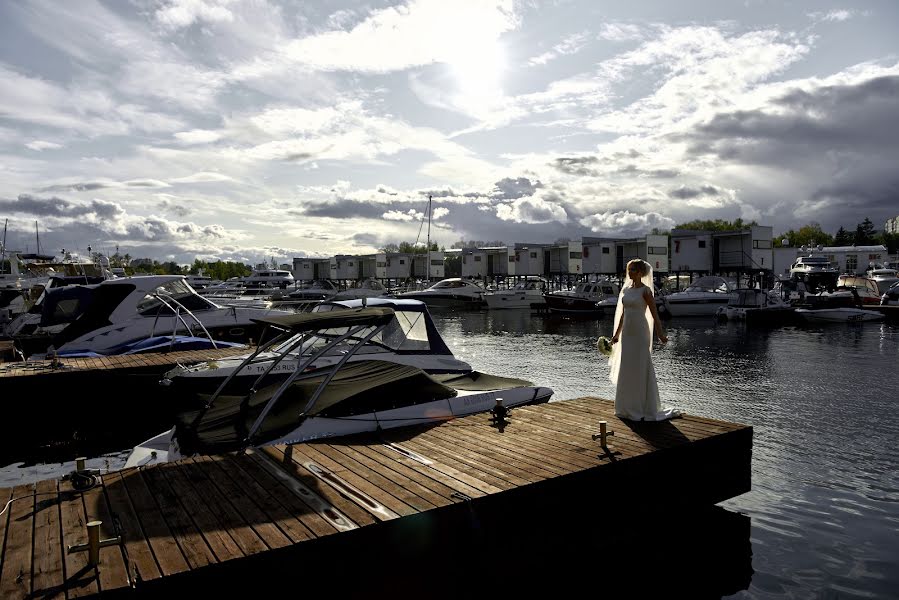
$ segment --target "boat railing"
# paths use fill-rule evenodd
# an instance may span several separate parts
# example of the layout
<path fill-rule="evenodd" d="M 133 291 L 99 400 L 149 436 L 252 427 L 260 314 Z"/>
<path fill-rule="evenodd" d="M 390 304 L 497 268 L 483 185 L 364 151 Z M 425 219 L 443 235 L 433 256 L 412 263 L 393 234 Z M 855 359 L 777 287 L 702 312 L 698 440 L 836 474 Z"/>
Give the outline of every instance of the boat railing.
<path fill-rule="evenodd" d="M 185 320 L 181 313 L 182 310 L 196 323 L 205 334 L 210 341 L 214 349 L 218 349 L 215 341 L 201 320 L 179 301 L 172 296 L 167 294 L 162 294 L 157 292 L 152 295 L 162 303 L 157 310 L 149 337 L 153 337 L 161 313 L 164 307 L 168 308 L 174 314 L 171 348 L 174 347 L 175 340 L 178 329 L 178 323 L 182 323 L 189 336 L 194 331 Z"/>

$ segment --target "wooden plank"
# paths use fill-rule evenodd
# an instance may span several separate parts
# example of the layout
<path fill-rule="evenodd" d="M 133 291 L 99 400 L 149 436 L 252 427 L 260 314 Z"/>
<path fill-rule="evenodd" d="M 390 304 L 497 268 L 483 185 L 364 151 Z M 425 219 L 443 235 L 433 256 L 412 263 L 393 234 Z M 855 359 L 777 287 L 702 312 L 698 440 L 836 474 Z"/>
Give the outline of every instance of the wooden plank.
<path fill-rule="evenodd" d="M 345 455 L 336 453 L 330 446 L 320 445 L 310 452 L 310 457 L 317 463 L 328 469 L 400 516 L 406 516 L 429 510 L 434 505 L 416 496 L 404 488 L 395 485 L 379 473 L 368 468 Z"/>
<path fill-rule="evenodd" d="M 100 548 L 99 581 L 101 591 L 116 590 L 129 587 L 131 583 L 125 559 L 123 544 L 117 544 Z M 100 540 L 117 538 L 120 530 L 113 519 L 102 484 L 102 480 L 98 479 L 99 485 L 83 493 L 87 521 L 101 520 L 100 533 Z"/>
<path fill-rule="evenodd" d="M 0 517 L 0 574 L 2 574 L 3 565 L 5 560 L 5 547 L 7 528 L 9 520 L 9 508 Z M 13 488 L 0 488 L 0 506 L 5 507 L 13 496 Z"/>
<path fill-rule="evenodd" d="M 61 537 L 64 555 L 65 583 L 67 597 L 72 598 L 99 593 L 98 581 L 96 569 L 88 565 L 88 551 L 69 553 L 67 547 L 87 543 L 88 539 L 82 494 L 73 488 L 71 481 L 59 481 Z"/>
<path fill-rule="evenodd" d="M 110 507 L 112 518 L 118 524 L 118 528 L 123 538 L 124 545 L 128 560 L 129 579 L 136 583 L 157 579 L 162 576 L 150 546 L 143 533 L 140 523 L 125 487 L 121 472 L 115 472 L 103 476 L 104 488 Z"/>
<path fill-rule="evenodd" d="M 335 508 L 354 525 L 361 526 L 369 525 L 375 522 L 375 518 L 368 512 L 360 507 L 354 502 L 348 500 L 329 486 L 322 483 L 301 465 L 302 459 L 300 454 L 294 453 L 292 460 L 285 462 L 283 450 L 276 447 L 266 447 L 260 449 L 281 465 L 283 469 L 293 477 L 300 480 L 302 484 Z M 303 444 L 293 447 L 298 449 Z"/>
<path fill-rule="evenodd" d="M 122 473 L 122 481 L 127 492 L 143 533 L 149 544 L 162 575 L 169 575 L 186 571 L 190 569 L 189 565 L 165 520 L 158 509 L 155 501 L 139 469 Z"/>
<path fill-rule="evenodd" d="M 331 521 L 323 517 L 312 507 L 307 504 L 296 494 L 284 486 L 282 482 L 273 477 L 262 465 L 261 461 L 269 459 L 261 457 L 256 453 L 249 454 L 253 461 L 240 465 L 248 472 L 264 487 L 268 490 L 298 519 L 317 537 L 323 537 L 337 532 L 338 530 Z"/>
<path fill-rule="evenodd" d="M 310 531 L 265 488 L 261 485 L 240 466 L 246 463 L 250 463 L 254 460 L 245 455 L 238 455 L 229 460 L 222 460 L 216 464 L 249 496 L 254 500 L 256 504 L 265 514 L 270 522 L 283 532 L 293 543 L 304 541 L 314 537 Z"/>
<path fill-rule="evenodd" d="M 212 482 L 231 503 L 245 520 L 266 544 L 270 548 L 278 548 L 290 545 L 290 540 L 274 524 L 270 523 L 266 515 L 223 470 L 218 468 L 220 462 L 227 459 L 217 455 L 216 457 L 200 457 L 193 459 L 195 463 L 206 468 Z"/>
<path fill-rule="evenodd" d="M 216 557 L 199 531 L 184 510 L 177 496 L 172 490 L 162 472 L 164 469 L 177 468 L 177 463 L 154 466 L 142 469 L 142 474 L 165 522 L 175 538 L 192 570 L 216 562 Z"/>
<path fill-rule="evenodd" d="M 248 555 L 254 554 L 264 551 L 268 548 L 262 539 L 208 477 L 205 465 L 198 465 L 188 460 L 178 462 L 180 467 L 179 471 L 189 480 L 218 522 L 220 527 L 230 535 L 243 554 Z"/>
<path fill-rule="evenodd" d="M 207 505 L 207 499 L 203 498 L 191 484 L 185 475 L 183 468 L 170 468 L 163 470 L 163 474 L 171 487 L 173 492 L 178 498 L 184 510 L 190 517 L 205 539 L 218 561 L 225 561 L 244 556 L 238 545 L 225 529 L 221 527 L 216 517 Z"/>
<path fill-rule="evenodd" d="M 438 447 L 429 442 L 413 438 L 408 440 L 404 440 L 402 446 L 432 460 L 446 462 L 499 488 L 504 490 L 527 484 L 527 480 L 504 472 L 486 465 L 478 459 L 472 459 L 463 453 L 457 452 L 452 449 Z"/>
<path fill-rule="evenodd" d="M 47 600 L 65 597 L 64 588 L 65 575 L 63 565 L 64 558 L 60 530 L 60 507 L 57 480 L 51 479 L 36 483 L 35 507 L 33 586 L 33 595 Z"/>
<path fill-rule="evenodd" d="M 13 487 L 12 497 L 13 501 L 8 510 L 9 516 L 6 535 L 5 556 L 2 573 L 0 573 L 0 598 L 11 600 L 30 597 L 32 590 L 32 559 L 33 543 L 32 532 L 34 521 L 35 484 L 27 484 Z"/>

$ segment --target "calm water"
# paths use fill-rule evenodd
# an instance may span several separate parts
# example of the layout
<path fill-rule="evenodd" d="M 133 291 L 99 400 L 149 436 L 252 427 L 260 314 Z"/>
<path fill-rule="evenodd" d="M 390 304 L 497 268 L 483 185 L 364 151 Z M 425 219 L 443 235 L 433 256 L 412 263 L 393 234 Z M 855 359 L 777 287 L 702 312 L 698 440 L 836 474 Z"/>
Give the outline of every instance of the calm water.
<path fill-rule="evenodd" d="M 734 517 L 750 520 L 748 538 L 713 542 L 738 548 L 738 560 L 751 561 L 752 579 L 737 577 L 720 588 L 738 598 L 896 598 L 899 594 L 899 380 L 899 327 L 877 324 L 756 330 L 733 324 L 719 325 L 709 319 L 681 318 L 667 322 L 669 342 L 654 355 L 662 402 L 702 416 L 749 424 L 754 427 L 752 491 L 720 505 Z M 480 371 L 528 379 L 555 389 L 554 401 L 589 395 L 614 398 L 605 363 L 593 347 L 597 335 L 610 335 L 610 320 L 577 320 L 531 314 L 527 311 L 434 312 L 435 322 L 453 351 Z M 61 475 L 72 469 L 72 463 L 27 466 L 13 465 L 0 469 L 0 485 L 5 486 Z M 114 469 L 123 463 L 125 452 L 90 460 L 89 466 Z M 721 514 L 690 523 L 718 531 L 729 526 Z M 690 536 L 697 532 L 660 530 L 659 537 Z"/>

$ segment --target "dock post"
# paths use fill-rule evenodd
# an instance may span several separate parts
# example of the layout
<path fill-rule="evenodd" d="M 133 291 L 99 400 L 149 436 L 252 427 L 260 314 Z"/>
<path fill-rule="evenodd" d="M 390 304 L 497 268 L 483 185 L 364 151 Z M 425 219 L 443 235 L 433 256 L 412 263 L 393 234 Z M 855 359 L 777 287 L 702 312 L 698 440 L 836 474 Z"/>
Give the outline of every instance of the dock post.
<path fill-rule="evenodd" d="M 88 535 L 88 561 L 91 566 L 96 567 L 99 563 L 100 537 L 100 526 L 103 521 L 96 520 L 87 523 Z"/>
<path fill-rule="evenodd" d="M 591 436 L 594 441 L 598 439 L 600 440 L 600 446 L 606 449 L 607 445 L 607 436 L 614 436 L 614 431 L 607 431 L 607 421 L 603 420 L 599 422 L 600 426 L 600 434 L 594 434 Z"/>
<path fill-rule="evenodd" d="M 76 465 L 75 472 L 81 472 L 85 471 L 86 463 L 86 457 L 78 457 L 74 460 L 76 461 Z"/>

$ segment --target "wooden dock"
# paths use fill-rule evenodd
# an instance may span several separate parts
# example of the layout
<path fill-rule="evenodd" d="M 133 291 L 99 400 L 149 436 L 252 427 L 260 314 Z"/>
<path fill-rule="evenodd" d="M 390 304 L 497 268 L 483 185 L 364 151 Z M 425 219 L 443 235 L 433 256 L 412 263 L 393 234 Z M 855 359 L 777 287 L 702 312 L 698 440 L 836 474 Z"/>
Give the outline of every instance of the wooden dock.
<path fill-rule="evenodd" d="M 566 589 L 572 569 L 592 577 L 606 568 L 619 575 L 596 583 L 598 591 L 632 581 L 621 565 L 632 564 L 639 589 L 640 570 L 660 544 L 653 536 L 682 540 L 720 536 L 700 546 L 711 561 L 732 547 L 738 556 L 733 576 L 742 582 L 751 573 L 747 518 L 738 515 L 737 534 L 722 542 L 724 526 L 697 526 L 689 507 L 710 505 L 749 491 L 753 428 L 689 415 L 663 423 L 630 423 L 615 418 L 611 401 L 583 398 L 514 409 L 501 430 L 483 413 L 432 426 L 300 445 L 271 447 L 242 454 L 186 459 L 178 462 L 102 474 L 92 488 L 79 493 L 72 486 L 81 480 L 46 481 L 0 490 L 0 506 L 15 498 L 0 520 L 0 595 L 3 599 L 158 595 L 179 592 L 324 593 L 431 597 L 495 591 L 526 591 L 556 570 L 556 590 Z M 87 551 L 67 552 L 67 547 L 88 542 L 87 521 L 101 520 L 100 539 L 114 540 L 99 550 L 99 568 L 90 566 Z M 604 419 L 613 433 L 604 449 L 594 437 Z M 684 569 L 676 554 L 663 559 L 668 566 Z M 672 533 L 666 523 L 684 527 Z M 661 529 L 644 531 L 641 524 Z"/>
<path fill-rule="evenodd" d="M 185 409 L 167 402 L 168 396 L 160 393 L 159 381 L 166 372 L 179 364 L 192 364 L 245 354 L 252 349 L 230 348 L 149 353 L 129 355 L 74 358 L 0 363 L 0 400 L 5 422 L 11 424 L 0 438 L 0 464 L 29 460 L 44 462 L 71 460 L 84 453 L 100 454 L 136 444 L 170 426 L 176 413 Z M 93 440 L 93 446 L 82 448 L 77 445 L 80 439 Z"/>

